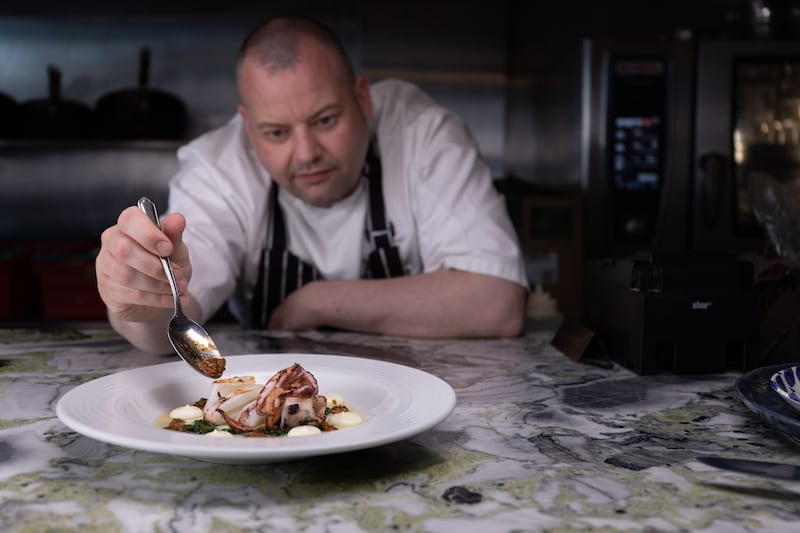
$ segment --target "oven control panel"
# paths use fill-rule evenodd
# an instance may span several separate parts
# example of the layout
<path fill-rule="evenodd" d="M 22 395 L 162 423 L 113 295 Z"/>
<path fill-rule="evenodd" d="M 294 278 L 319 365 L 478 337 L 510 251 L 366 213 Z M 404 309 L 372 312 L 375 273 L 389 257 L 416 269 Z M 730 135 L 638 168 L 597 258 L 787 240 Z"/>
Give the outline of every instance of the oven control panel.
<path fill-rule="evenodd" d="M 613 233 L 616 241 L 645 245 L 651 241 L 656 231 L 659 208 L 659 201 L 664 179 L 664 154 L 666 123 L 667 66 L 663 58 L 631 57 L 612 57 L 609 62 L 608 77 L 608 102 L 606 159 L 607 163 L 606 175 L 610 181 L 609 185 Z"/>

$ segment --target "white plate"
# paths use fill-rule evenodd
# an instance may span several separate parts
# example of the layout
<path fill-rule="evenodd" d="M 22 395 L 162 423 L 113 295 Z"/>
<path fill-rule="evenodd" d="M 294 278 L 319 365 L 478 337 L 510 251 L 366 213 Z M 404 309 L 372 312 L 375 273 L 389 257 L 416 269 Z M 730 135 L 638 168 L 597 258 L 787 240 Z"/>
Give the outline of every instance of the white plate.
<path fill-rule="evenodd" d="M 315 376 L 322 394 L 335 392 L 341 394 L 348 406 L 364 417 L 364 423 L 354 427 L 315 435 L 299 437 L 221 439 L 166 430 L 155 425 L 155 419 L 175 407 L 193 402 L 209 394 L 210 381 L 189 368 L 184 362 L 167 363 L 120 372 L 85 383 L 66 393 L 57 404 L 56 414 L 64 424 L 75 431 L 94 439 L 139 450 L 190 457 L 210 462 L 232 464 L 257 464 L 357 450 L 399 441 L 429 429 L 446 419 L 455 407 L 456 395 L 452 387 L 438 377 L 410 367 L 376 360 L 321 354 L 251 354 L 228 356 L 224 378 L 239 375 L 254 375 L 258 383 L 265 383 L 275 372 L 297 362 Z"/>
<path fill-rule="evenodd" d="M 792 366 L 778 371 L 773 374 L 770 379 L 770 386 L 791 406 L 800 412 L 800 366 Z"/>

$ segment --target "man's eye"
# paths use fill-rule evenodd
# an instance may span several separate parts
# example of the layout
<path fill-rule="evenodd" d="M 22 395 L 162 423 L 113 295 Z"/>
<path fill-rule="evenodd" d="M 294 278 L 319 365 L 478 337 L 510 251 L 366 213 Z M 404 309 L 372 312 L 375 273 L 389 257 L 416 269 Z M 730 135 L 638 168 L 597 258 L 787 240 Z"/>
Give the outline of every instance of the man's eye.
<path fill-rule="evenodd" d="M 317 119 L 316 123 L 318 126 L 325 127 L 332 126 L 336 122 L 337 116 L 335 115 L 327 115 Z"/>
<path fill-rule="evenodd" d="M 284 139 L 287 135 L 287 131 L 282 129 L 276 130 L 267 130 L 263 131 L 263 135 L 268 139 L 266 140 L 274 141 L 278 141 Z"/>

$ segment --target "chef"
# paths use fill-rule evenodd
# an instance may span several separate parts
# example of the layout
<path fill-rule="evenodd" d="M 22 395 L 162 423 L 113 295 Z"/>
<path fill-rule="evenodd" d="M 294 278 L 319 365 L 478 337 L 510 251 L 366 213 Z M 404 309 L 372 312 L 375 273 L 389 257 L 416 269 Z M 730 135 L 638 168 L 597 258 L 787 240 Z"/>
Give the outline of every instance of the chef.
<path fill-rule="evenodd" d="M 116 224 L 103 232 L 96 267 L 99 293 L 106 304 L 111 325 L 138 348 L 154 353 L 171 350 L 164 331 L 172 315 L 173 297 L 156 254 L 171 257 L 185 314 L 202 323 L 226 303 L 244 327 L 295 330 L 329 327 L 410 337 L 490 337 L 519 335 L 523 328 L 527 283 L 520 249 L 502 197 L 494 189 L 490 172 L 461 117 L 440 106 L 414 85 L 392 79 L 370 84 L 363 75 L 356 75 L 338 38 L 319 21 L 293 16 L 275 18 L 257 27 L 242 43 L 237 66 L 238 114 L 225 125 L 194 140 L 178 151 L 180 168 L 169 187 L 169 209 L 160 230 L 134 205 L 121 213 Z"/>

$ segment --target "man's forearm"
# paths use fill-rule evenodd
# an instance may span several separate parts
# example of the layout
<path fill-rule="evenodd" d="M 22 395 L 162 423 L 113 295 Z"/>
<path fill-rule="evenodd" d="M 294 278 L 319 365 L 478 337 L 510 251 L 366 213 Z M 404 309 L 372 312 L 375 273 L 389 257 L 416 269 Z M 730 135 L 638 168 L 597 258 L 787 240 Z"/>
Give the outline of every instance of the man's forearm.
<path fill-rule="evenodd" d="M 109 322 L 113 329 L 137 348 L 148 353 L 161 354 L 173 352 L 173 348 L 170 344 L 167 331 L 169 322 L 174 314 L 174 310 L 171 308 L 160 310 L 154 317 L 147 321 L 126 321 L 111 313 L 108 316 Z M 185 314 L 191 318 L 198 321 L 201 313 L 199 306 L 192 296 L 182 298 Z"/>
<path fill-rule="evenodd" d="M 289 297 L 287 309 L 280 309 L 270 327 L 300 329 L 327 326 L 359 331 L 414 337 L 505 337 L 521 334 L 524 324 L 525 288 L 512 282 L 484 275 L 452 270 L 443 270 L 431 273 L 383 280 L 328 281 L 316 282 L 300 290 L 306 292 Z"/>
<path fill-rule="evenodd" d="M 109 313 L 109 322 L 114 330 L 137 348 L 145 352 L 157 354 L 171 352 L 172 348 L 167 335 L 167 326 L 172 313 L 164 311 L 165 319 L 152 320 L 147 322 L 133 322 L 123 320 Z"/>

